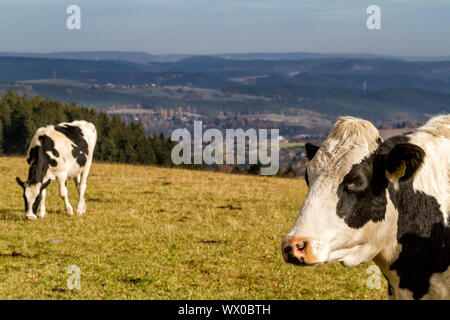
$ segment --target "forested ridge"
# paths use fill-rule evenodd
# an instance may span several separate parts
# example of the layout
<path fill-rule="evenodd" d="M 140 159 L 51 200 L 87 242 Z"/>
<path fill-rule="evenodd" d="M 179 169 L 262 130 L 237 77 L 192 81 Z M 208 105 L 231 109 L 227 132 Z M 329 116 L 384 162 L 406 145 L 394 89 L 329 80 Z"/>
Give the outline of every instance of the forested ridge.
<path fill-rule="evenodd" d="M 118 116 L 109 117 L 105 112 L 98 113 L 93 109 L 80 107 L 73 103 L 65 103 L 36 96 L 31 98 L 26 95 L 21 95 L 9 90 L 0 100 L 0 154 L 7 155 L 22 155 L 26 153 L 30 142 L 37 129 L 44 126 L 77 120 L 86 120 L 95 124 L 98 137 L 94 155 L 94 160 L 113 162 L 143 164 L 152 164 L 164 166 L 172 166 L 171 153 L 174 143 L 162 135 L 147 136 L 143 127 L 139 122 L 126 123 Z"/>

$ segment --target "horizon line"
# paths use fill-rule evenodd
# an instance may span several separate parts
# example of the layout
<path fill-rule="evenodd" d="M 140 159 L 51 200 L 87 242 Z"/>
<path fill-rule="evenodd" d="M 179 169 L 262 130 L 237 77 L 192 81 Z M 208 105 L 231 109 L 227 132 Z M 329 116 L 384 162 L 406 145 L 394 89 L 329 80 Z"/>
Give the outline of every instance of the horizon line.
<path fill-rule="evenodd" d="M 450 57 L 450 53 L 446 54 L 432 55 L 407 55 L 395 54 L 379 53 L 357 52 L 346 52 L 342 53 L 334 52 L 324 52 L 302 51 L 260 51 L 238 52 L 226 52 L 204 53 L 153 53 L 146 51 L 138 50 L 134 51 L 124 50 L 105 50 L 82 50 L 74 51 L 70 50 L 64 51 L 49 51 L 45 52 L 31 51 L 0 51 L 0 54 L 43 54 L 41 55 L 50 54 L 73 53 L 98 53 L 102 52 L 127 53 L 135 53 L 146 54 L 156 56 L 175 56 L 179 55 L 200 56 L 234 55 L 268 54 L 300 54 L 323 55 L 359 55 L 393 57 L 420 58 L 422 57 L 427 58 L 435 58 Z"/>

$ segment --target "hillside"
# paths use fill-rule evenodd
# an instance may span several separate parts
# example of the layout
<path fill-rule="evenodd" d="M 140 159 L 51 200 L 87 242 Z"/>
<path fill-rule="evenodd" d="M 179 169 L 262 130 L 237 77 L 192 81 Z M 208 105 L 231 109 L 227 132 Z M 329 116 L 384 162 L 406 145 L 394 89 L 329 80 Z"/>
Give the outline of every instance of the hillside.
<path fill-rule="evenodd" d="M 242 56 L 240 60 L 222 56 L 195 56 L 168 62 L 152 61 L 148 63 L 136 63 L 119 59 L 151 58 L 145 55 L 122 52 L 58 53 L 61 58 L 41 57 L 0 57 L 0 95 L 11 89 L 19 93 L 75 103 L 122 116 L 127 121 L 142 121 L 147 134 L 170 134 L 175 129 L 200 119 L 211 126 L 221 129 L 236 125 L 248 128 L 279 128 L 282 135 L 290 139 L 306 134 L 322 135 L 329 126 L 318 125 L 310 115 L 304 115 L 312 112 L 315 118 L 319 117 L 319 123 L 330 122 L 338 116 L 347 115 L 362 117 L 372 121 L 379 127 L 395 127 L 424 122 L 430 115 L 450 112 L 450 61 L 428 61 L 405 60 L 372 56 L 326 56 L 296 60 L 275 60 L 265 56 L 249 60 Z"/>
<path fill-rule="evenodd" d="M 138 73 L 148 71 L 152 71 L 150 67 L 142 64 L 138 64 L 130 62 L 118 61 L 71 60 L 65 59 L 30 58 L 23 57 L 0 57 L 0 82 L 12 82 L 24 80 L 43 79 L 49 79 L 55 77 L 75 80 L 80 79 L 88 80 L 104 73 L 118 74 L 127 73 Z"/>
<path fill-rule="evenodd" d="M 290 106 L 296 105 L 301 108 L 310 109 L 324 114 L 341 115 L 352 115 L 366 118 L 373 121 L 386 120 L 395 116 L 406 119 L 411 116 L 423 119 L 425 114 L 444 113 L 450 112 L 450 94 L 422 89 L 402 88 L 393 88 L 373 89 L 364 91 L 360 89 L 304 85 L 291 85 L 267 86 L 246 86 L 230 87 L 224 90 L 229 93 L 262 97 L 277 101 L 279 105 Z"/>
<path fill-rule="evenodd" d="M 156 109 L 160 107 L 167 109 L 185 108 L 189 106 L 196 108 L 202 115 L 213 115 L 219 112 L 235 112 L 242 113 L 268 111 L 272 113 L 278 113 L 285 108 L 305 109 L 332 116 L 347 115 L 359 116 L 375 122 L 395 120 L 417 120 L 424 121 L 429 114 L 444 113 L 450 112 L 450 92 L 446 93 L 424 89 L 404 88 L 384 88 L 363 90 L 354 88 L 297 84 L 273 85 L 232 86 L 219 90 L 190 87 L 186 88 L 175 86 L 148 88 L 124 89 L 118 88 L 95 88 L 82 84 L 65 80 L 43 80 L 12 84 L 8 83 L 0 84 L 0 95 L 11 89 L 20 94 L 35 95 L 65 102 L 75 102 L 81 106 L 94 107 L 98 110 L 108 109 L 115 105 L 139 105 L 145 109 Z"/>
<path fill-rule="evenodd" d="M 270 78 L 271 84 L 290 83 L 303 80 L 294 77 L 307 75 L 315 77 L 316 83 L 340 86 L 340 80 L 333 77 L 343 76 L 359 80 L 362 87 L 362 80 L 378 83 L 383 79 L 399 86 L 403 82 L 403 87 L 429 87 L 436 82 L 433 88 L 437 90 L 450 81 L 450 61 L 405 61 L 394 59 L 372 59 L 330 58 L 303 60 L 265 60 L 261 59 L 247 60 L 235 60 L 209 56 L 200 56 L 192 57 L 173 62 L 154 62 L 147 64 L 116 60 L 57 59 L 52 58 L 14 57 L 4 57 L 0 56 L 0 82 L 13 82 L 27 80 L 58 78 L 84 81 L 92 83 L 140 84 L 154 82 L 161 84 L 180 84 L 195 83 L 200 75 L 204 78 L 203 85 L 216 88 L 222 87 L 247 78 L 257 77 Z M 184 79 L 178 79 L 176 83 L 164 83 L 165 80 L 180 77 Z"/>
<path fill-rule="evenodd" d="M 296 75 L 273 75 L 266 77 L 256 78 L 253 83 L 259 85 L 309 85 L 327 87 L 333 86 L 337 87 L 352 88 L 361 90 L 365 87 L 370 90 L 374 89 L 393 88 L 414 88 L 432 90 L 449 94 L 450 92 L 450 84 L 449 80 L 429 78 L 417 75 L 399 74 L 392 74 L 388 75 L 384 74 L 317 74 L 301 73 Z"/>
<path fill-rule="evenodd" d="M 366 265 L 348 269 L 336 264 L 307 268 L 297 268 L 282 261 L 280 250 L 281 237 L 291 228 L 306 193 L 306 186 L 303 179 L 268 178 L 154 167 L 93 163 L 86 196 L 88 210 L 86 216 L 68 218 L 64 213 L 63 204 L 57 193 L 56 183 L 50 184 L 47 199 L 48 214 L 44 219 L 31 222 L 24 221 L 21 190 L 14 180 L 16 176 L 24 177 L 27 169 L 25 158 L 4 158 L 0 159 L 0 175 L 3 181 L 0 199 L 0 297 L 12 299 L 300 299 L 385 299 L 387 290 L 385 280 L 381 290 L 369 290 L 366 286 Z M 69 276 L 67 269 L 71 264 L 81 268 L 81 290 L 68 290 L 66 283 Z M 71 182 L 68 186 L 71 203 L 76 203 L 75 188 Z"/>

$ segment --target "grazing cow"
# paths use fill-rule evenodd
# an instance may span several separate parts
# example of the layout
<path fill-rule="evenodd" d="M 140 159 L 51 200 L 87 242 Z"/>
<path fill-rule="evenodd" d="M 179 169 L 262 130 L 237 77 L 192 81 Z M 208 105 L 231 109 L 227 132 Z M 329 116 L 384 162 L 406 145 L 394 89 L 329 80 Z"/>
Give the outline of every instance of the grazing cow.
<path fill-rule="evenodd" d="M 450 195 L 450 114 L 431 118 L 426 124 L 412 132 L 389 138 L 383 142 L 376 128 L 368 121 L 350 117 L 343 117 L 339 119 L 320 148 L 309 144 L 306 148 L 307 157 L 311 160 L 307 168 L 308 193 L 293 228 L 284 238 L 282 244 L 282 253 L 285 261 L 298 265 L 311 265 L 336 261 L 348 267 L 374 260 L 388 281 L 388 297 L 392 299 L 450 299 Z"/>
<path fill-rule="evenodd" d="M 25 219 L 35 220 L 38 217 L 44 218 L 46 211 L 45 206 L 46 188 L 52 180 L 57 180 L 59 185 L 60 195 L 64 201 L 67 215 L 73 215 L 73 210 L 68 199 L 68 194 L 66 186 L 68 178 L 73 178 L 75 181 L 79 197 L 76 213 L 79 215 L 84 214 L 86 210 L 84 196 L 86 189 L 86 183 L 91 165 L 97 137 L 96 127 L 93 124 L 85 121 L 76 121 L 69 123 L 62 123 L 56 126 L 52 125 L 38 129 L 31 142 L 27 155 L 27 161 L 29 165 L 28 179 L 24 183 L 18 176 L 16 180 L 23 189 L 23 195 L 25 203 Z"/>

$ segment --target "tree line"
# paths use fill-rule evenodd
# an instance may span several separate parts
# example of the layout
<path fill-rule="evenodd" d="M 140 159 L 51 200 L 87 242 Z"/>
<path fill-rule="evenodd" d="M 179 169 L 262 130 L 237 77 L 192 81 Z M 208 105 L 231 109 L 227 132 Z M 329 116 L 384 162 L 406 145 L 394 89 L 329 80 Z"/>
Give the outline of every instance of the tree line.
<path fill-rule="evenodd" d="M 165 137 L 162 133 L 159 135 L 147 136 L 145 129 L 141 123 L 133 121 L 127 123 L 118 115 L 110 117 L 104 112 L 97 113 L 95 109 L 80 107 L 73 103 L 65 103 L 38 96 L 29 97 L 25 94 L 21 95 L 10 90 L 1 97 L 0 102 L 0 155 L 24 155 L 27 151 L 32 138 L 38 128 L 49 125 L 78 120 L 85 120 L 93 123 L 96 127 L 98 136 L 94 154 L 94 159 L 98 161 L 139 164 L 156 165 L 168 167 L 174 166 L 171 159 L 171 152 L 176 143 Z M 234 166 L 232 173 L 251 174 L 260 175 L 261 163 L 247 167 Z M 277 175 L 288 177 L 295 176 L 295 172 L 291 167 L 284 171 L 280 170 Z M 205 164 L 193 165 L 181 165 L 181 167 L 192 169 L 208 169 Z"/>
<path fill-rule="evenodd" d="M 144 128 L 140 122 L 125 123 L 119 116 L 110 117 L 104 112 L 97 113 L 94 108 L 82 108 L 73 103 L 66 103 L 43 98 L 39 96 L 29 97 L 25 94 L 21 96 L 10 89 L 0 100 L 0 154 L 11 155 L 22 155 L 26 153 L 32 138 L 38 128 L 51 124 L 55 125 L 62 122 L 70 122 L 76 120 L 85 120 L 91 122 L 96 126 L 98 137 L 94 157 L 98 161 L 140 164 L 151 164 L 163 166 L 172 166 L 171 151 L 175 143 L 161 135 L 147 136 Z"/>

